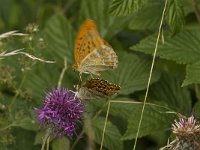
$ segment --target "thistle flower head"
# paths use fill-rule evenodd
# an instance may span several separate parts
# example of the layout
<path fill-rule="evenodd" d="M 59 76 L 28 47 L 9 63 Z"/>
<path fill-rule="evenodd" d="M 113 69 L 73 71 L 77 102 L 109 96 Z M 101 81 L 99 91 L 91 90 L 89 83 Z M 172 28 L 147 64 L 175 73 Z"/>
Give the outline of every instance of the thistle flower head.
<path fill-rule="evenodd" d="M 200 125 L 198 124 L 197 123 L 196 118 L 195 120 L 194 115 L 191 115 L 190 117 L 186 119 L 181 117 L 179 117 L 179 121 L 175 120 L 175 122 L 176 123 L 172 124 L 172 129 L 173 133 L 177 135 L 179 137 L 190 137 L 188 136 L 192 137 L 198 135 L 200 135 Z"/>
<path fill-rule="evenodd" d="M 36 110 L 38 115 L 37 114 L 37 118 L 41 126 L 45 128 L 51 129 L 51 133 L 55 134 L 54 135 L 54 136 L 61 137 L 65 135 L 69 136 L 67 137 L 71 137 L 74 135 L 76 128 L 77 123 L 82 119 L 83 114 L 85 105 L 75 96 L 75 92 L 62 88 L 58 88 L 60 89 L 55 89 L 48 93 L 47 94 L 44 100 L 44 105 L 43 107 Z"/>
<path fill-rule="evenodd" d="M 200 126 L 197 122 L 197 121 L 194 117 L 194 115 L 192 115 L 188 118 L 184 117 L 179 117 L 179 121 L 175 120 L 174 124 L 172 124 L 172 131 L 176 136 L 176 138 L 165 146 L 159 149 L 162 150 L 190 150 L 188 149 L 195 150 L 199 150 L 200 148 L 199 135 L 200 137 Z"/>

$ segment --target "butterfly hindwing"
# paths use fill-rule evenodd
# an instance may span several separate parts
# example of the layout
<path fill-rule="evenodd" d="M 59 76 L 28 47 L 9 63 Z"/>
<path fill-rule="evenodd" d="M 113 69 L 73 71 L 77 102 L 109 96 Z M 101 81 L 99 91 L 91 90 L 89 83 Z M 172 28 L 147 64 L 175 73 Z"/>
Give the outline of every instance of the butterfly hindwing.
<path fill-rule="evenodd" d="M 100 72 L 101 72 L 105 70 L 112 69 L 116 68 L 118 64 L 118 61 L 117 56 L 112 49 L 112 48 L 105 46 L 107 45 L 102 45 L 102 46 L 94 51 L 88 56 L 87 57 L 82 63 L 82 67 L 87 71 L 92 73 L 93 74 L 97 75 L 99 71 Z"/>
<path fill-rule="evenodd" d="M 78 90 L 78 94 L 77 94 L 79 98 L 84 99 L 102 98 L 106 98 L 111 97 L 119 93 L 120 89 L 120 86 L 116 85 L 117 84 L 109 83 L 108 81 L 101 79 L 89 79 L 91 80 L 87 80 L 83 86 Z"/>

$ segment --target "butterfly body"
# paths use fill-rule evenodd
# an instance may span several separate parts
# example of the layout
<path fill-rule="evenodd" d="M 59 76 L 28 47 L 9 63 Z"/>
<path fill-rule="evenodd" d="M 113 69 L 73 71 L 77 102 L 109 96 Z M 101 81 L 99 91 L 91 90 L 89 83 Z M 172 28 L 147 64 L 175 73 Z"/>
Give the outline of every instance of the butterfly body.
<path fill-rule="evenodd" d="M 75 49 L 74 53 L 75 59 L 75 63 L 73 66 L 73 68 L 81 73 L 88 73 L 99 76 L 101 72 L 109 69 L 113 69 L 117 67 L 118 63 L 118 58 L 116 54 L 110 45 L 105 41 L 101 38 L 96 28 L 95 22 L 91 20 L 87 20 L 80 29 L 75 45 Z"/>

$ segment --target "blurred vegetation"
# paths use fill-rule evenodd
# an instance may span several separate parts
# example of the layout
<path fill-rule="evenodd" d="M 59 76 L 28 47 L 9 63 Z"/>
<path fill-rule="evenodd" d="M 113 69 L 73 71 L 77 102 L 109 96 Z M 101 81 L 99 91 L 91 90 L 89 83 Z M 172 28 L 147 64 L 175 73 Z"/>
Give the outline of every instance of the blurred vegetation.
<path fill-rule="evenodd" d="M 15 35 L 5 38 L 0 39 L 0 54 L 4 52 L 11 52 L 15 50 L 24 48 L 22 51 L 30 54 L 42 59 L 55 61 L 57 63 L 44 63 L 30 58 L 20 53 L 9 57 L 0 57 L 0 150 L 36 150 L 41 149 L 42 138 L 45 132 L 39 126 L 35 118 L 35 108 L 42 107 L 44 93 L 57 86 L 60 74 L 64 65 L 64 57 L 67 57 L 67 69 L 62 82 L 62 86 L 70 89 L 74 89 L 74 85 L 78 83 L 79 76 L 78 73 L 73 71 L 72 66 L 74 59 L 73 52 L 74 42 L 79 26 L 87 19 L 93 19 L 97 23 L 98 29 L 102 37 L 111 44 L 119 58 L 119 65 L 117 69 L 103 73 L 102 78 L 121 86 L 121 91 L 119 95 L 113 99 L 117 101 L 125 101 L 138 102 L 133 104 L 127 103 L 111 103 L 110 111 L 105 134 L 104 145 L 104 149 L 114 150 L 127 149 L 132 149 L 137 129 L 146 87 L 149 76 L 150 67 L 152 62 L 152 54 L 154 50 L 160 22 L 164 6 L 165 0 L 156 1 L 154 0 L 112 0 L 42 0 L 38 1 L 32 0 L 0 0 L 0 33 L 16 30 L 20 33 L 28 34 L 25 36 Z M 145 110 L 136 150 L 155 150 L 165 145 L 171 133 L 170 129 L 175 117 L 174 115 L 166 112 L 176 112 L 188 116 L 194 110 L 196 117 L 199 118 L 200 114 L 200 75 L 200 30 L 199 26 L 200 18 L 200 0 L 168 0 L 167 8 L 162 29 L 162 37 L 159 42 L 157 56 L 153 73 L 147 104 Z M 72 139 L 63 138 L 51 140 L 50 147 L 52 150 L 81 149 L 99 149 L 102 137 L 102 133 L 107 109 L 108 100 L 93 100 L 88 102 L 84 122 L 79 125 L 77 135 Z M 82 132 L 80 139 L 76 137 Z"/>

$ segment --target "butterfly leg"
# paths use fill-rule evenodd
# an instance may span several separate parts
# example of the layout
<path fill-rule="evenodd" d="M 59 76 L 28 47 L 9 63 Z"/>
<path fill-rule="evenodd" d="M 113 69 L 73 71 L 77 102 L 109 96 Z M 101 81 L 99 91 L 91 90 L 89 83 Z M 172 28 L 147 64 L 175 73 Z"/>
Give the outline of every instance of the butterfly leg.
<path fill-rule="evenodd" d="M 94 76 L 90 73 L 91 78 L 94 78 Z"/>
<path fill-rule="evenodd" d="M 82 81 L 82 73 L 79 73 L 80 84 Z"/>
<path fill-rule="evenodd" d="M 71 90 L 68 90 L 71 92 L 75 94 L 73 98 L 74 99 L 77 97 L 78 91 L 75 92 Z"/>

